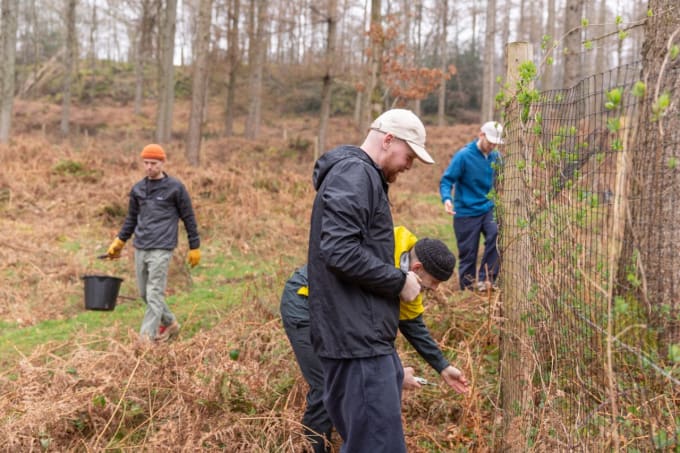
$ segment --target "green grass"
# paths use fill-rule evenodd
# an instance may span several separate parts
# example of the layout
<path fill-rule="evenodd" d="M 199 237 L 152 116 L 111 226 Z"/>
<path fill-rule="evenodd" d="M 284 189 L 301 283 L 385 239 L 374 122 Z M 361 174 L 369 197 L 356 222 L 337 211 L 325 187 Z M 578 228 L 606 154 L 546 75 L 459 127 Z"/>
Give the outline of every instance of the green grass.
<path fill-rule="evenodd" d="M 191 271 L 193 284 L 189 291 L 174 294 L 166 299 L 170 307 L 182 324 L 182 336 L 187 339 L 202 330 L 210 330 L 234 306 L 245 300 L 261 297 L 266 288 L 259 283 L 263 276 L 273 275 L 272 263 L 264 263 L 255 256 L 245 256 L 234 252 L 231 256 L 218 255 L 204 266 L 199 266 Z M 92 334 L 124 341 L 129 330 L 138 331 L 144 312 L 144 305 L 140 298 L 133 300 L 127 298 L 136 296 L 135 282 L 125 281 L 120 293 L 116 308 L 112 311 L 96 311 L 84 309 L 65 319 L 47 320 L 25 328 L 16 323 L 0 322 L 0 370 L 7 370 L 18 360 L 40 346 L 50 345 L 56 355 L 68 352 L 70 343 Z M 83 305 L 81 296 L 72 296 L 69 306 Z M 95 341 L 87 344 L 94 348 L 101 347 L 103 343 Z"/>

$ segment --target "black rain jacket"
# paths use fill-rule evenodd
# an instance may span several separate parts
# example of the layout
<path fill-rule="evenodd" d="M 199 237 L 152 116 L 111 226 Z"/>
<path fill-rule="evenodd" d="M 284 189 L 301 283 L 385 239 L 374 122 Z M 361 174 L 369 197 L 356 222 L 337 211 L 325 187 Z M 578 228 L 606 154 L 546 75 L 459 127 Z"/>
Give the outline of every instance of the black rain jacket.
<path fill-rule="evenodd" d="M 150 180 L 147 176 L 135 184 L 130 191 L 128 213 L 118 236 L 121 240 L 126 241 L 134 234 L 133 244 L 136 249 L 143 250 L 159 249 L 174 250 L 178 243 L 178 221 L 182 220 L 186 230 L 190 249 L 200 248 L 200 241 L 195 216 L 190 198 L 186 187 L 177 179 L 166 174 L 163 178 L 156 180 Z"/>
<path fill-rule="evenodd" d="M 361 148 L 345 145 L 327 152 L 316 162 L 313 175 L 314 186 L 317 191 L 312 210 L 308 256 L 309 298 L 312 343 L 317 356 L 334 359 L 344 359 L 374 357 L 393 353 L 399 318 L 399 294 L 405 283 L 405 273 L 394 266 L 394 239 L 393 224 L 387 192 L 388 186 L 382 171 Z"/>

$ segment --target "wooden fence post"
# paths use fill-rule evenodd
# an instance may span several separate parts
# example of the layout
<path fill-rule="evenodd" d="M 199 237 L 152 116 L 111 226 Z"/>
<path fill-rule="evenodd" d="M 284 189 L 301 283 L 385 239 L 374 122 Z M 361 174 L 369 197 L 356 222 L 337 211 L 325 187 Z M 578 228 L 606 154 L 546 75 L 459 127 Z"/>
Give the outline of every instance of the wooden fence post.
<path fill-rule="evenodd" d="M 500 196 L 500 224 L 499 241 L 501 261 L 501 275 L 502 321 L 500 339 L 500 381 L 502 420 L 502 437 L 498 450 L 506 452 L 526 452 L 529 431 L 534 410 L 532 400 L 534 393 L 532 378 L 536 366 L 532 358 L 531 349 L 532 342 L 527 329 L 527 314 L 530 310 L 532 259 L 532 248 L 529 225 L 530 201 L 529 184 L 532 173 L 532 143 L 527 141 L 526 126 L 520 119 L 520 107 L 517 101 L 518 83 L 520 79 L 519 71 L 521 64 L 532 60 L 532 46 L 525 42 L 517 42 L 506 45 L 506 84 L 511 101 L 506 111 L 504 163 L 503 170 L 503 184 Z M 525 85 L 522 89 L 533 88 Z"/>

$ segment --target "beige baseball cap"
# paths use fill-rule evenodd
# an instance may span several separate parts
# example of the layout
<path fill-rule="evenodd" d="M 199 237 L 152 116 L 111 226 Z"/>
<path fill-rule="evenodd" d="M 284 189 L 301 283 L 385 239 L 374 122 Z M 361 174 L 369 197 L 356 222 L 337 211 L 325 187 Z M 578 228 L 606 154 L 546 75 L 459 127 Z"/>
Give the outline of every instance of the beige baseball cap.
<path fill-rule="evenodd" d="M 434 160 L 425 149 L 426 133 L 424 125 L 421 121 L 412 111 L 404 109 L 392 109 L 383 113 L 374 120 L 370 127 L 370 129 L 385 133 L 389 133 L 393 135 L 397 138 L 405 141 L 415 153 L 420 160 L 427 164 L 434 164 Z"/>
<path fill-rule="evenodd" d="M 486 138 L 490 143 L 495 144 L 502 144 L 504 143 L 502 139 L 503 129 L 502 125 L 499 123 L 494 121 L 490 121 L 483 124 L 481 128 L 481 132 L 485 134 Z"/>

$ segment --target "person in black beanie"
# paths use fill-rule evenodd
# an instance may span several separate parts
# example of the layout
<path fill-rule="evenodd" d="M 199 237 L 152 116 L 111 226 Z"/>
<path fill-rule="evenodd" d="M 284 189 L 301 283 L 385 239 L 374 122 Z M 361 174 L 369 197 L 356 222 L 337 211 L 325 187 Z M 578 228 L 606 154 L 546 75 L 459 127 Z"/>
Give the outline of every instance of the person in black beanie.
<path fill-rule="evenodd" d="M 309 336 L 310 321 L 309 317 L 307 264 L 295 270 L 285 284 L 281 297 L 280 310 L 284 327 L 303 375 L 309 386 L 306 398 L 306 407 L 302 420 L 306 436 L 312 445 L 314 453 L 326 453 L 331 451 L 330 443 L 332 423 L 322 400 L 323 392 L 323 370 L 318 356 L 314 353 Z M 441 283 L 447 281 L 452 276 L 456 263 L 455 257 L 446 245 L 440 240 L 428 238 L 419 239 L 403 226 L 394 227 L 395 248 L 394 253 L 395 266 L 404 272 L 413 271 L 418 278 L 422 290 L 436 290 Z M 412 302 L 400 301 L 399 330 L 427 363 L 458 393 L 468 392 L 468 383 L 462 372 L 450 364 L 432 337 L 423 320 L 424 306 L 422 292 Z M 405 377 L 403 383 L 403 389 L 416 389 L 422 386 L 412 377 L 412 368 L 405 368 Z"/>

